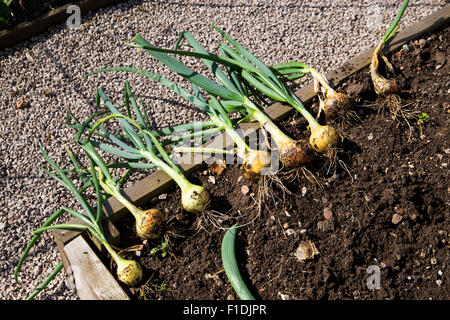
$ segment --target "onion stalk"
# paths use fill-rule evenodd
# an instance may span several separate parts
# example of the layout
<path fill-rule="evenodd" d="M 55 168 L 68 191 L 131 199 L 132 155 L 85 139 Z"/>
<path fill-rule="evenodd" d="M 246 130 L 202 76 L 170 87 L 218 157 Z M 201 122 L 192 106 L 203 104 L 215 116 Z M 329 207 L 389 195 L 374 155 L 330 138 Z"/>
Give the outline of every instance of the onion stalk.
<path fill-rule="evenodd" d="M 113 249 L 106 239 L 101 223 L 103 198 L 100 186 L 94 167 L 94 162 L 90 157 L 89 159 L 91 166 L 91 175 L 97 198 L 97 207 L 95 211 L 85 198 L 80 190 L 76 188 L 72 182 L 66 175 L 48 156 L 42 148 L 41 153 L 57 175 L 43 168 L 44 171 L 68 189 L 75 197 L 81 206 L 85 214 L 69 208 L 63 207 L 58 210 L 47 219 L 41 227 L 33 232 L 33 236 L 21 257 L 15 271 L 15 278 L 16 280 L 21 267 L 29 252 L 42 233 L 49 230 L 60 229 L 87 231 L 103 245 L 117 265 L 116 274 L 119 280 L 125 284 L 131 286 L 138 284 L 142 280 L 143 274 L 142 268 L 136 261 L 123 258 Z M 63 213 L 67 213 L 78 219 L 81 223 L 63 224 L 53 224 Z M 49 282 L 47 278 L 45 283 Z"/>
<path fill-rule="evenodd" d="M 118 110 L 108 98 L 101 88 L 97 88 L 97 95 L 104 103 L 110 114 L 98 121 L 90 127 L 87 139 L 83 142 L 80 138 L 82 134 L 86 129 L 87 125 L 82 126 L 77 134 L 77 140 L 83 145 L 90 141 L 94 147 L 96 147 L 113 155 L 126 159 L 126 161 L 143 159 L 159 168 L 171 177 L 181 189 L 181 202 L 184 209 L 189 212 L 201 212 L 205 209 L 209 202 L 210 196 L 207 190 L 202 186 L 192 184 L 184 175 L 180 168 L 171 160 L 169 156 L 153 133 L 147 130 L 142 114 L 136 101 L 127 83 L 125 86 L 126 99 L 132 105 L 138 119 L 138 123 L 130 117 L 122 114 Z M 90 140 L 97 130 L 106 131 L 102 124 L 114 118 L 117 118 L 123 130 L 129 139 L 125 140 L 112 135 L 107 135 L 108 139 L 115 144 L 118 148 L 112 146 L 104 143 Z M 131 142 L 133 146 L 131 146 L 126 142 Z M 138 129 L 139 135 L 134 128 Z"/>
<path fill-rule="evenodd" d="M 134 217 L 136 221 L 136 231 L 139 237 L 143 239 L 156 239 L 160 237 L 164 227 L 165 219 L 164 215 L 162 214 L 160 210 L 152 208 L 144 211 L 137 207 L 121 194 L 120 189 L 120 183 L 113 179 L 107 167 L 91 143 L 87 143 L 82 146 L 83 148 L 95 162 L 97 166 L 95 168 L 99 176 L 99 182 L 103 190 L 108 194 L 112 196 L 128 209 Z"/>
<path fill-rule="evenodd" d="M 234 290 L 238 296 L 242 300 L 256 300 L 252 294 L 246 285 L 240 273 L 237 261 L 236 262 L 235 245 L 235 241 L 238 225 L 239 224 L 235 224 L 227 231 L 222 241 L 221 250 L 221 255 L 224 268 L 226 274 Z"/>
<path fill-rule="evenodd" d="M 311 145 L 302 140 L 296 141 L 292 139 L 282 132 L 264 112 L 260 110 L 257 106 L 250 98 L 247 89 L 241 86 L 240 80 L 241 76 L 230 67 L 229 77 L 215 62 L 223 63 L 234 68 L 242 65 L 240 62 L 226 57 L 220 57 L 209 53 L 188 33 L 184 31 L 184 36 L 188 38 L 190 43 L 196 52 L 163 49 L 154 47 L 138 34 L 133 39 L 137 45 L 130 45 L 138 48 L 142 48 L 151 54 L 168 67 L 192 83 L 205 90 L 210 95 L 224 99 L 223 103 L 227 112 L 238 111 L 250 116 L 259 122 L 263 128 L 267 130 L 271 135 L 279 150 L 279 157 L 284 168 L 291 168 L 311 164 L 315 154 L 309 149 L 311 148 L 324 151 L 324 144 L 316 140 L 322 140 L 326 139 L 325 134 L 335 134 L 337 141 L 337 132 L 327 132 L 326 126 L 320 126 L 314 118 L 303 107 L 302 111 L 309 121 L 312 132 Z M 170 57 L 164 52 L 198 57 L 202 59 L 209 69 L 222 85 L 219 84 L 197 73 L 186 66 L 178 60 Z M 297 105 L 302 105 L 298 98 L 289 96 L 290 101 L 298 101 Z M 288 89 L 283 86 L 284 91 Z M 140 71 L 135 73 L 144 73 Z M 325 147 L 329 146 L 328 142 Z"/>
<path fill-rule="evenodd" d="M 397 15 L 387 31 L 375 49 L 372 56 L 370 67 L 370 73 L 375 92 L 379 95 L 384 95 L 396 93 L 399 91 L 399 85 L 395 79 L 387 79 L 379 74 L 378 71 L 379 63 L 378 56 L 380 56 L 384 61 L 389 70 L 392 72 L 394 71 L 392 66 L 388 59 L 381 53 L 384 47 L 386 42 L 393 37 L 398 29 L 398 25 L 410 0 L 405 0 L 402 5 Z"/>

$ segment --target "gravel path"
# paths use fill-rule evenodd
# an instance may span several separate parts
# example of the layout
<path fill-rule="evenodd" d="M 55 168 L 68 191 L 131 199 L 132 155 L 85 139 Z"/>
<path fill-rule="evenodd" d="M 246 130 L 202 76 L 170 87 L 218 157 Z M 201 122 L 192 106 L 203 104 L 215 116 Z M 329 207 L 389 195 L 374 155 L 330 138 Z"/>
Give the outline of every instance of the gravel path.
<path fill-rule="evenodd" d="M 58 164 L 67 164 L 64 146 L 68 145 L 78 154 L 79 150 L 72 142 L 73 132 L 64 125 L 66 110 L 70 109 L 78 117 L 84 118 L 93 110 L 96 86 L 102 86 L 113 100 L 121 102 L 123 81 L 129 80 L 137 95 L 142 97 L 149 109 L 157 126 L 162 126 L 202 119 L 202 114 L 176 103 L 177 99 L 161 86 L 127 74 L 105 74 L 83 80 L 82 75 L 97 68 L 109 66 L 137 66 L 137 53 L 123 44 L 138 32 L 158 46 L 171 47 L 180 31 L 188 30 L 212 50 L 217 36 L 208 25 L 213 22 L 230 34 L 269 65 L 292 60 L 303 61 L 323 71 L 332 70 L 370 47 L 375 45 L 395 15 L 401 1 L 373 0 L 360 1 L 342 0 L 310 1 L 265 0 L 251 1 L 196 1 L 192 0 L 142 1 L 135 0 L 106 8 L 82 17 L 81 28 L 69 29 L 64 24 L 15 47 L 0 51 L 0 299 L 24 299 L 50 273 L 60 260 L 56 246 L 50 233 L 43 236 L 32 251 L 19 276 L 20 284 L 15 283 L 13 273 L 18 260 L 31 236 L 31 231 L 37 229 L 48 216 L 61 206 L 77 208 L 77 204 L 57 183 L 42 172 L 37 166 L 45 163 L 39 152 L 42 146 Z M 444 6 L 447 1 L 435 0 L 412 1 L 405 14 L 402 27 L 417 21 Z M 75 292 L 68 286 L 65 273 L 61 273 L 36 299 L 77 299 Z M 140 62 L 158 73 L 166 74 L 164 70 L 144 53 Z M 16 105 L 22 99 L 28 106 L 19 109 Z M 130 183 L 143 176 L 134 176 Z"/>

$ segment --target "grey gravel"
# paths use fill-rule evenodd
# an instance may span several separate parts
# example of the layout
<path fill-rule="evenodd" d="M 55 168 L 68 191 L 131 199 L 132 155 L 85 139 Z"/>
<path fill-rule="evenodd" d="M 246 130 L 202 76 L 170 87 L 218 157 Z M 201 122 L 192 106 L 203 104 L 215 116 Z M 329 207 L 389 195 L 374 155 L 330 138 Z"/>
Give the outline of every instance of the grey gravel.
<path fill-rule="evenodd" d="M 111 99 L 119 104 L 123 97 L 122 90 L 124 80 L 129 80 L 137 96 L 142 97 L 157 127 L 204 119 L 203 114 L 189 107 L 163 87 L 145 79 L 126 74 L 111 73 L 99 75 L 83 80 L 83 74 L 98 68 L 110 66 L 136 66 L 139 60 L 136 51 L 123 44 L 139 32 L 158 46 L 172 47 L 180 31 L 188 30 L 211 50 L 215 49 L 217 34 L 211 30 L 208 23 L 213 22 L 230 34 L 269 65 L 294 60 L 303 61 L 325 72 L 336 68 L 370 47 L 374 46 L 394 17 L 400 1 L 355 1 L 346 0 L 310 1 L 225 1 L 190 1 L 186 0 L 140 1 L 136 0 L 108 7 L 82 17 L 82 26 L 70 30 L 64 23 L 15 47 L 0 51 L 0 299 L 25 299 L 37 287 L 61 260 L 51 233 L 42 236 L 26 261 L 19 276 L 20 284 L 14 283 L 13 272 L 20 256 L 31 237 L 31 232 L 39 227 L 60 206 L 79 208 L 74 199 L 60 186 L 38 168 L 45 163 L 39 151 L 42 146 L 59 165 L 67 166 L 65 146 L 70 146 L 77 155 L 81 150 L 72 143 L 73 132 L 65 125 L 66 110 L 70 110 L 78 117 L 84 119 L 95 107 L 95 90 L 97 86 L 103 87 Z M 35 299 L 69 300 L 78 299 L 64 271 Z M 446 1 L 423 0 L 411 2 L 405 14 L 402 28 L 428 15 L 444 6 Z M 145 54 L 141 54 L 140 64 L 160 74 L 168 74 L 166 70 Z M 133 176 L 126 186 L 148 174 L 144 172 Z M 16 108 L 21 99 L 27 104 L 23 108 Z"/>

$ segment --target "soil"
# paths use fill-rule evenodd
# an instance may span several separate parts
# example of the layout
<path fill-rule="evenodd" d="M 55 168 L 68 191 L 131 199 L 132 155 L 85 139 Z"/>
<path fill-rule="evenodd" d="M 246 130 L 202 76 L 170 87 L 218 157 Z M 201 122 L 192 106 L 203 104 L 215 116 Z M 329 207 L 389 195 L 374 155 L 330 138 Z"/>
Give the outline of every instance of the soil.
<path fill-rule="evenodd" d="M 241 273 L 249 289 L 257 299 L 449 299 L 449 237 L 450 233 L 448 172 L 450 135 L 448 121 L 449 116 L 450 62 L 449 31 L 448 24 L 435 33 L 414 41 L 388 57 L 393 65 L 396 77 L 400 81 L 402 90 L 399 94 L 403 108 L 416 116 L 407 121 L 400 117 L 395 118 L 386 110 L 379 110 L 383 99 L 374 94 L 367 68 L 353 75 L 336 88 L 355 97 L 355 111 L 361 123 L 340 122 L 335 124 L 345 137 L 336 167 L 318 166 L 310 170 L 322 181 L 323 188 L 304 179 L 284 183 L 290 192 L 283 201 L 267 201 L 259 214 L 254 200 L 259 183 L 246 180 L 238 166 L 229 165 L 221 175 L 216 175 L 207 168 L 191 175 L 190 181 L 206 184 L 213 197 L 210 208 L 227 216 L 222 225 L 229 228 L 236 220 L 241 224 L 236 241 L 236 253 Z M 170 235 L 167 254 L 163 257 L 161 251 L 151 254 L 151 250 L 162 242 L 147 242 L 139 256 L 131 254 L 145 269 L 145 285 L 127 290 L 132 299 L 238 299 L 224 272 L 221 257 L 221 242 L 226 230 L 214 228 L 208 220 L 200 218 L 204 228 L 180 238 Z M 147 206 L 155 206 L 166 212 L 170 228 L 188 229 L 197 218 L 180 210 L 180 191 L 172 187 L 164 199 L 156 199 Z M 297 113 L 278 123 L 293 139 L 305 138 L 306 124 Z M 116 226 L 121 233 L 121 248 L 142 243 L 135 235 L 133 220 L 125 217 Z M 314 243 L 319 252 L 312 260 L 300 261 L 293 255 L 300 243 L 308 240 Z M 381 274 L 379 289 L 369 289 L 367 284 L 373 274 L 370 268 L 379 269 Z M 417 117 L 423 111 L 428 117 L 419 124 Z M 275 187 L 272 194 L 281 198 L 281 190 Z M 316 111 L 317 99 L 307 106 Z M 245 184 L 250 191 L 244 195 L 241 189 Z"/>

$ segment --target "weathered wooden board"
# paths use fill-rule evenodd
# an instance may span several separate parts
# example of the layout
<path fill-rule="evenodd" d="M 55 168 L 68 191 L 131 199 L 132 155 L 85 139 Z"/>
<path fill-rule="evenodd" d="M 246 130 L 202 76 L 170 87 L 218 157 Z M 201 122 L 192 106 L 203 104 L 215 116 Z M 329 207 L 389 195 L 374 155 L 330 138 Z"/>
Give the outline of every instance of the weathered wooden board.
<path fill-rule="evenodd" d="M 94 252 L 91 247 L 82 236 L 78 236 L 64 246 L 64 251 L 70 265 L 66 271 L 73 276 L 79 298 L 83 300 L 129 300 L 129 298 L 110 272 Z"/>
<path fill-rule="evenodd" d="M 385 49 L 385 53 L 391 53 L 406 43 L 410 41 L 418 38 L 425 33 L 434 30 L 448 21 L 450 17 L 450 4 L 442 9 L 396 35 Z M 124 191 L 124 193 L 130 200 L 139 205 L 163 192 L 175 183 L 163 171 L 157 171 Z M 326 74 L 327 78 L 335 85 L 349 77 L 352 74 L 368 66 L 374 49 L 371 49 L 366 52 L 353 59 L 340 68 Z M 279 120 L 285 118 L 294 110 L 291 107 L 280 103 L 275 103 L 264 110 L 271 119 Z M 108 214 L 110 221 L 115 222 L 124 214 L 125 209 L 116 199 L 111 199 L 105 202 L 105 210 Z M 312 84 L 310 84 L 295 92 L 304 103 L 308 103 L 315 95 Z M 77 286 L 80 298 L 87 296 L 95 296 L 91 293 L 99 290 L 93 288 L 100 283 L 94 282 L 88 285 L 84 283 L 82 288 Z M 216 138 L 204 146 L 213 147 L 229 146 L 232 140 L 223 136 L 225 135 L 220 135 Z M 71 255 L 81 255 L 77 250 L 66 250 L 67 245 L 65 245 L 62 254 L 65 255 L 65 260 L 72 264 L 71 260 L 82 260 L 83 256 L 75 258 Z M 180 166 L 187 174 L 201 168 L 202 164 L 186 164 Z M 245 123 L 241 125 L 243 131 L 247 132 L 258 129 L 259 125 L 255 123 Z M 70 241 L 71 244 L 74 239 L 80 239 L 83 237 L 79 233 L 73 232 L 69 236 L 65 236 L 64 241 Z M 113 276 L 111 283 L 106 282 L 102 282 L 101 285 L 115 287 L 119 285 Z M 95 269 L 88 269 L 82 272 L 89 272 L 89 278 L 92 276 Z M 96 277 L 102 277 L 99 273 Z M 88 290 L 87 294 L 83 290 Z"/>

